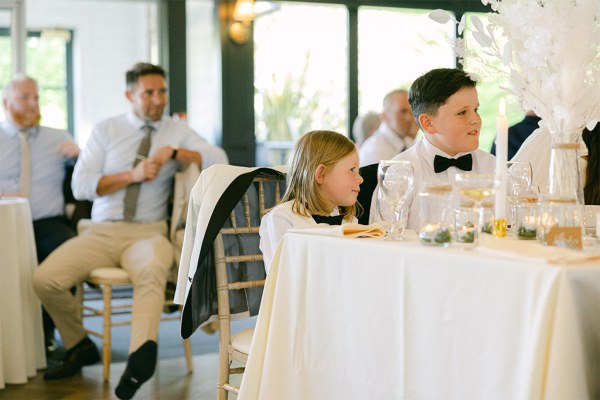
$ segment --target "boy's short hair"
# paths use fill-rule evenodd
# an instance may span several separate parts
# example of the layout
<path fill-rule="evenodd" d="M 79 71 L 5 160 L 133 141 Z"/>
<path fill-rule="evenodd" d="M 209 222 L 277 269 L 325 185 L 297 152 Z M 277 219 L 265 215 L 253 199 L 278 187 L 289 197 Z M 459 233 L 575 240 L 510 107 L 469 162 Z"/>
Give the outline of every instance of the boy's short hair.
<path fill-rule="evenodd" d="M 126 72 L 126 86 L 129 90 L 136 84 L 141 76 L 148 75 L 159 75 L 166 79 L 166 72 L 161 66 L 143 62 L 137 62 L 131 69 Z"/>
<path fill-rule="evenodd" d="M 412 110 L 414 117 L 418 123 L 420 115 L 424 113 L 435 116 L 438 110 L 447 100 L 451 96 L 463 88 L 467 88 L 476 87 L 476 82 L 467 73 L 462 70 L 454 68 L 442 68 L 431 70 L 416 79 L 410 87 L 408 100 Z"/>

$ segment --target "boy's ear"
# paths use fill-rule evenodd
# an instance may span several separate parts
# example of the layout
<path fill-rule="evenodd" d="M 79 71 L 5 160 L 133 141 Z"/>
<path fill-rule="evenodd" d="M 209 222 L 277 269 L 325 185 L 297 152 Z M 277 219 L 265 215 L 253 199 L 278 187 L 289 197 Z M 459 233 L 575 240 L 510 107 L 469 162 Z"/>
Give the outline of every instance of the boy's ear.
<path fill-rule="evenodd" d="M 423 130 L 427 133 L 431 134 L 436 133 L 436 129 L 433 125 L 430 114 L 423 113 L 418 116 L 418 121 Z"/>
<path fill-rule="evenodd" d="M 325 176 L 325 165 L 323 164 L 319 164 L 316 169 L 315 172 L 315 179 L 318 184 L 323 184 Z"/>

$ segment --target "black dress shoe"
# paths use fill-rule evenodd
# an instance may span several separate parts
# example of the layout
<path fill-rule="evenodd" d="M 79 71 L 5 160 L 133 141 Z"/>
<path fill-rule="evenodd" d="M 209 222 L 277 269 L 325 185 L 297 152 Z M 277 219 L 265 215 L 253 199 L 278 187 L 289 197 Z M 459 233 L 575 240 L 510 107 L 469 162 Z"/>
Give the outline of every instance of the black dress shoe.
<path fill-rule="evenodd" d="M 55 380 L 73 376 L 80 372 L 82 366 L 94 364 L 100 360 L 100 357 L 96 346 L 87 336 L 72 348 L 68 350 L 61 364 L 48 370 L 44 375 L 44 380 Z"/>
<path fill-rule="evenodd" d="M 115 391 L 116 396 L 122 400 L 130 400 L 143 383 L 150 379 L 154 372 L 156 364 L 157 354 L 157 343 L 153 341 L 147 341 L 139 348 L 129 356 L 126 368 Z"/>

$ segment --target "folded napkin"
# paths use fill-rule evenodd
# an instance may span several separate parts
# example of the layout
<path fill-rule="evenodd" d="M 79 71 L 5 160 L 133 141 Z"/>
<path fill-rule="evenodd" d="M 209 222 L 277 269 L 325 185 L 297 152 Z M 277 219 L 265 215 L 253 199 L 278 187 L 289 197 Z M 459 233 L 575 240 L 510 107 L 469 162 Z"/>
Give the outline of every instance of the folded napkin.
<path fill-rule="evenodd" d="M 386 230 L 382 225 L 376 223 L 369 225 L 365 225 L 354 223 L 349 223 L 345 224 L 332 226 L 322 224 L 314 227 L 294 228 L 287 230 L 290 232 L 304 233 L 325 236 L 348 237 L 352 238 L 365 237 L 381 237 L 385 236 Z"/>
<path fill-rule="evenodd" d="M 496 238 L 490 235 L 482 235 L 480 239 L 480 244 L 477 248 L 477 252 L 488 253 L 500 257 L 516 259 L 528 259 L 532 261 L 545 262 L 551 264 L 560 265 L 590 263 L 596 264 L 600 263 L 600 250 L 592 248 L 584 248 L 584 250 L 575 250 L 553 246 L 546 246 L 534 241 L 518 240 L 514 238 Z"/>

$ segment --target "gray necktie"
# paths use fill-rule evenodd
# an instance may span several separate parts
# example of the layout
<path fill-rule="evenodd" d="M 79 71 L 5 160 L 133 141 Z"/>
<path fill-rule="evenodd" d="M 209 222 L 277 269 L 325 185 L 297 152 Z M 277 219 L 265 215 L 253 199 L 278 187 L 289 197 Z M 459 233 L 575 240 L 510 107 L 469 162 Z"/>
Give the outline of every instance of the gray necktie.
<path fill-rule="evenodd" d="M 21 162 L 20 169 L 19 188 L 19 192 L 26 197 L 30 197 L 31 181 L 31 167 L 29 147 L 28 140 L 28 130 L 23 130 L 19 132 L 21 151 Z"/>
<path fill-rule="evenodd" d="M 131 221 L 135 215 L 141 183 L 133 183 L 127 187 L 124 200 L 124 221 Z M 134 163 L 134 169 L 139 162 L 147 157 L 151 146 L 151 135 L 154 128 L 150 125 L 145 125 L 143 129 L 146 135 L 141 141 Z"/>

